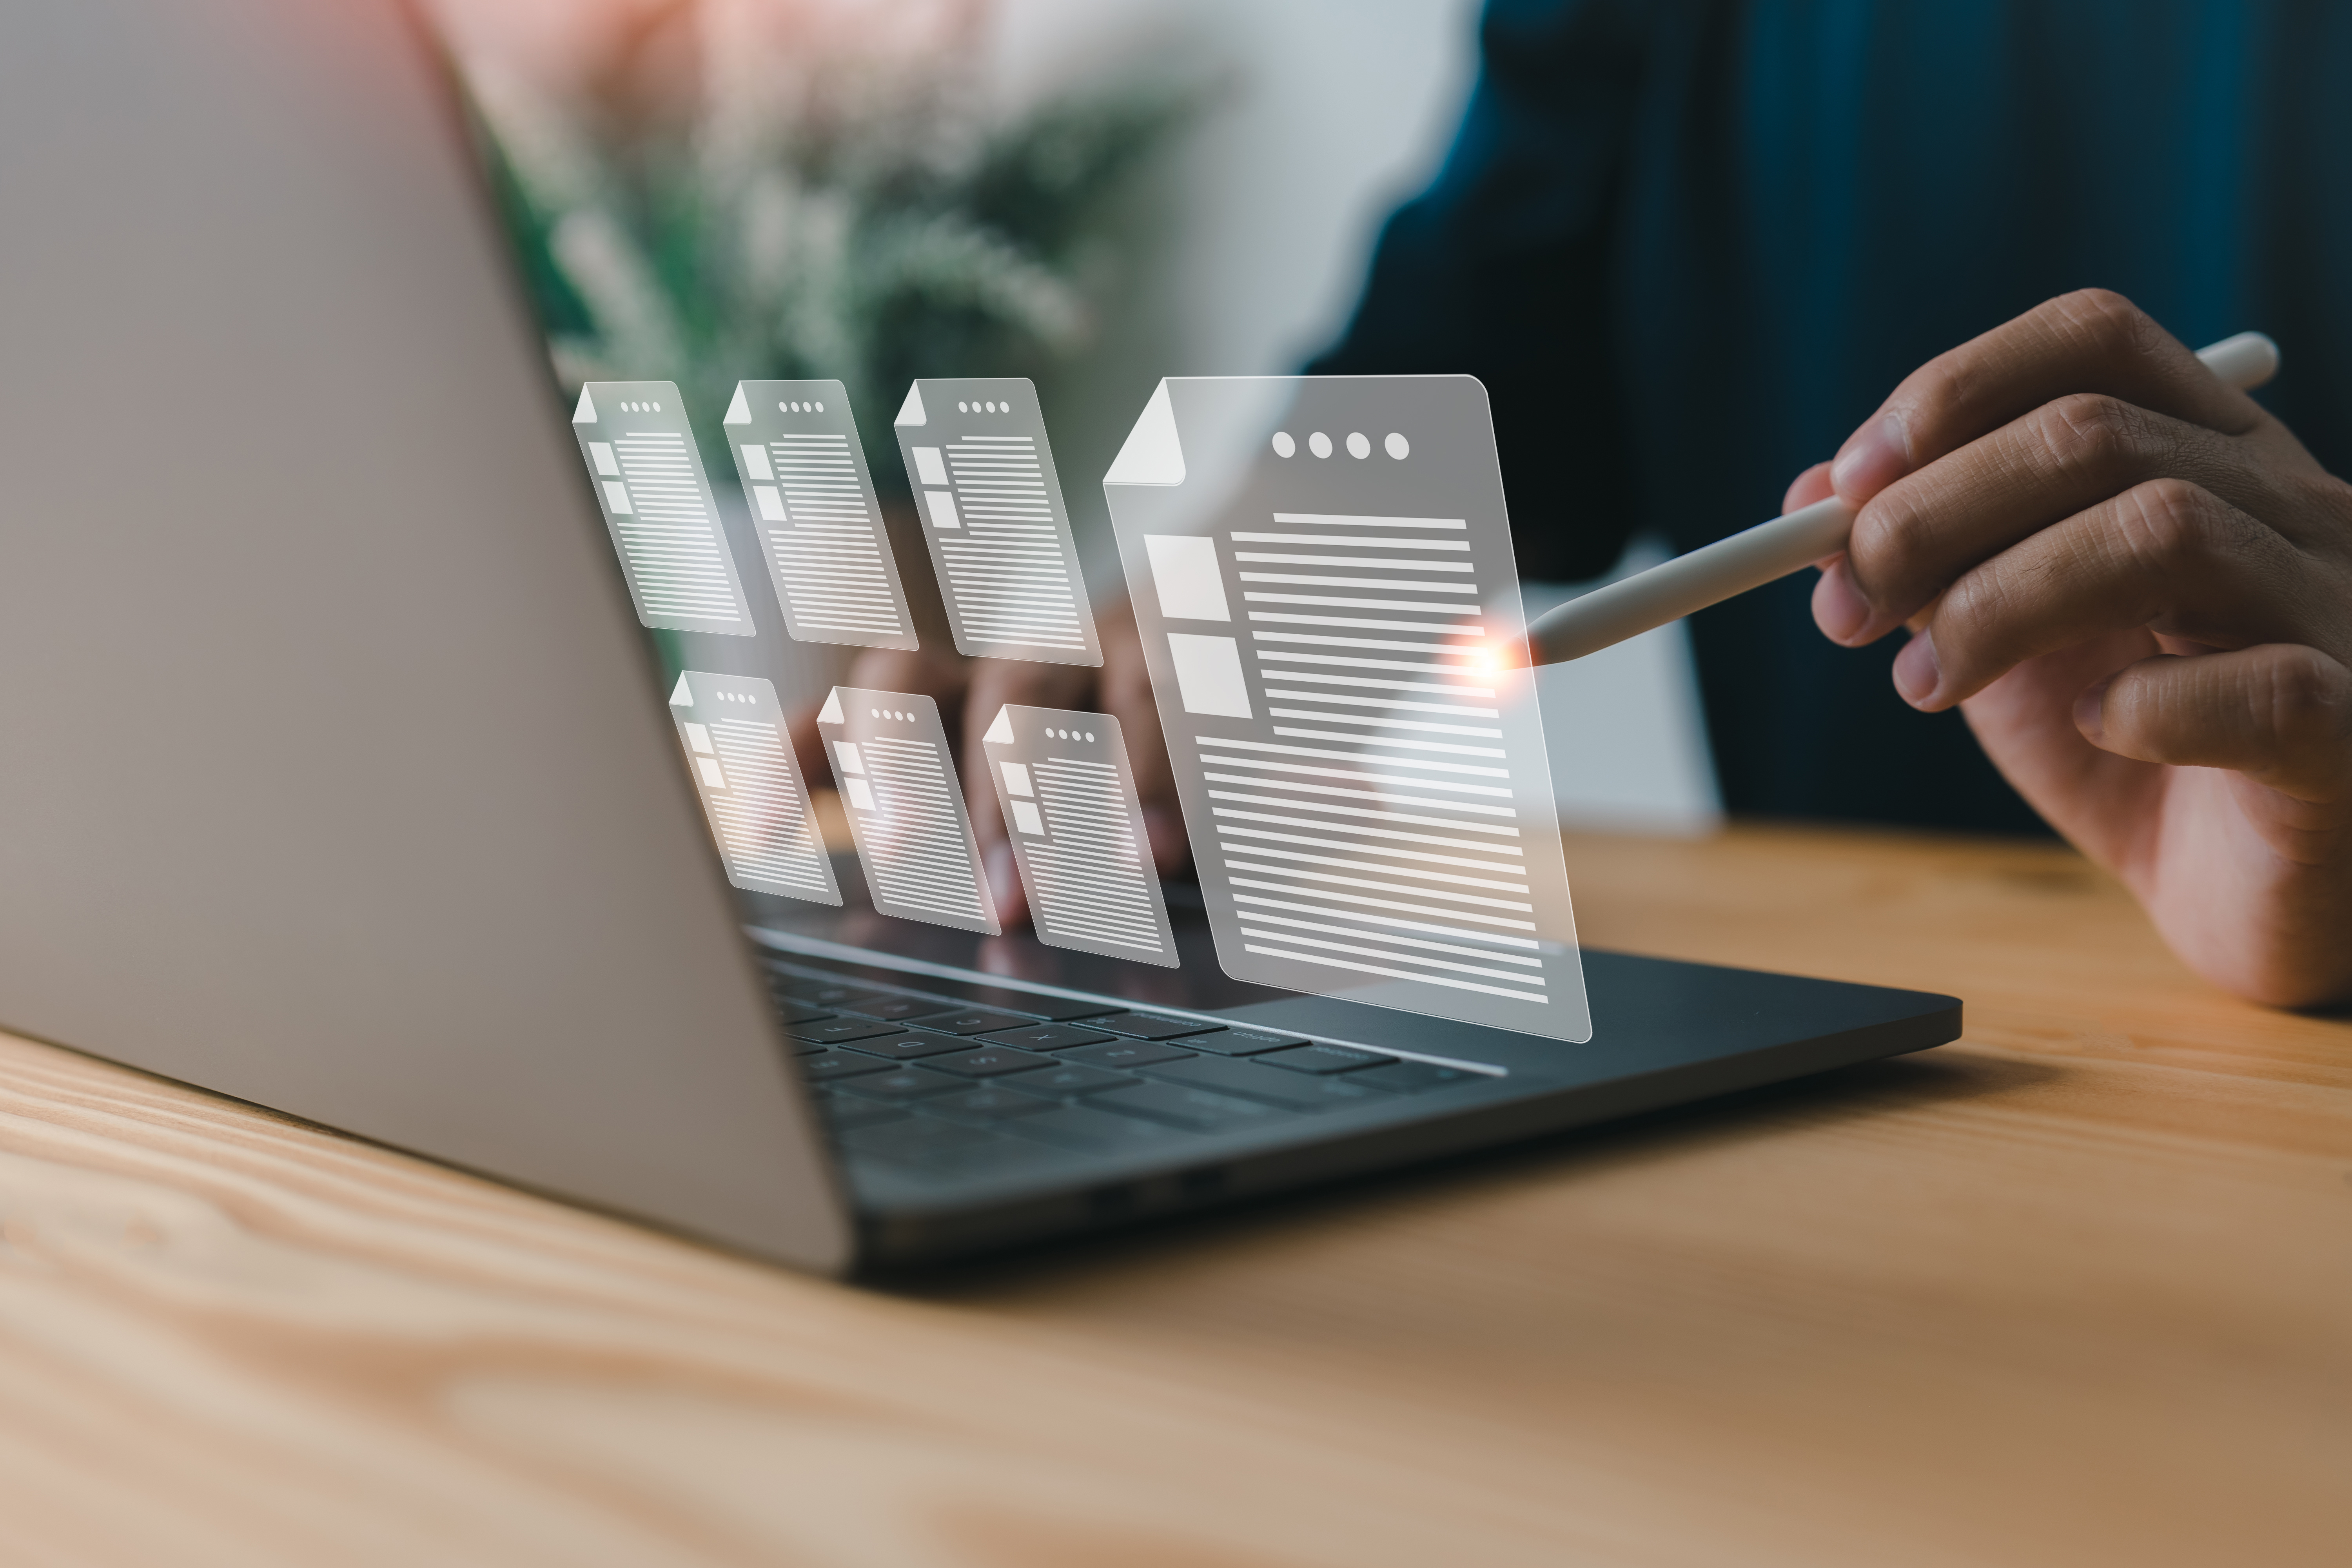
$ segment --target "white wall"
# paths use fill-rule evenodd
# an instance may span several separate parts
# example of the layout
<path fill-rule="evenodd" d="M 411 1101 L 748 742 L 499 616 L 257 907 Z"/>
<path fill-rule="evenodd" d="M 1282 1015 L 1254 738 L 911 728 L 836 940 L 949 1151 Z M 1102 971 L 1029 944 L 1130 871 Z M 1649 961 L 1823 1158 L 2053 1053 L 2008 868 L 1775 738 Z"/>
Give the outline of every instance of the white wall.
<path fill-rule="evenodd" d="M 1004 0 L 987 75 L 1002 103 L 1022 104 L 1069 85 L 1108 80 L 1141 62 L 1222 76 L 1230 89 L 1172 154 L 1164 178 L 1140 203 L 1144 258 L 1121 293 L 1088 368 L 1052 410 L 1054 444 L 1091 577 L 1102 584 L 1119 576 L 1096 484 L 1160 375 L 1286 374 L 1332 340 L 1347 322 L 1381 219 L 1434 174 L 1458 120 L 1475 72 L 1475 0 Z M 1706 833 L 1721 818 L 1685 633 L 1678 625 L 1538 677 L 1556 789 L 1564 820 L 1581 826 L 1668 834 Z M 1529 613 L 1572 595 L 1569 585 L 1528 584 Z M 1620 572 L 1657 558 L 1654 546 L 1635 545 Z"/>
<path fill-rule="evenodd" d="M 1465 100 L 1475 64 L 1475 0 L 1003 0 L 991 74 L 1005 102 L 1027 101 L 1055 87 L 1152 63 L 1219 76 L 1228 90 L 1179 149 L 1171 190 L 1183 218 L 1153 264 L 1175 333 L 1175 360 L 1156 374 L 1283 373 L 1330 340 L 1346 321 L 1380 219 L 1433 174 Z"/>

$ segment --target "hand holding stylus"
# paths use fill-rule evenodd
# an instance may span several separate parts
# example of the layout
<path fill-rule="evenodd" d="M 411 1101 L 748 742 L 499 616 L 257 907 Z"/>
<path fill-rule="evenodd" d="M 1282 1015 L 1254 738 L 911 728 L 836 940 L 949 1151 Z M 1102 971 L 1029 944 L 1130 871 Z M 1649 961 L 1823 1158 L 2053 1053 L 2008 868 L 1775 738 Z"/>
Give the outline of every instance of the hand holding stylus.
<path fill-rule="evenodd" d="M 1558 606 L 1528 628 L 1534 663 L 1572 661 L 1834 556 L 1844 550 L 1856 517 L 1854 503 L 1834 493 L 1782 515 Z M 2251 389 L 2269 382 L 2279 368 L 2278 349 L 2260 332 L 2243 332 L 2198 350 L 2196 358 L 2233 388 Z"/>
<path fill-rule="evenodd" d="M 1897 692 L 1925 712 L 1959 706 L 1994 763 L 2051 824 L 2132 889 L 2178 953 L 2211 980 L 2257 999 L 2296 1006 L 2352 998 L 2352 486 L 2329 474 L 2283 424 L 2231 383 L 2245 373 L 2209 366 L 2121 297 L 2095 289 L 2054 300 L 1915 371 L 1842 447 L 1790 487 L 1792 512 L 1833 500 L 1854 510 L 1850 537 L 1815 585 L 1813 616 L 1832 640 L 1858 648 L 1907 626 L 1913 634 L 1891 668 Z"/>

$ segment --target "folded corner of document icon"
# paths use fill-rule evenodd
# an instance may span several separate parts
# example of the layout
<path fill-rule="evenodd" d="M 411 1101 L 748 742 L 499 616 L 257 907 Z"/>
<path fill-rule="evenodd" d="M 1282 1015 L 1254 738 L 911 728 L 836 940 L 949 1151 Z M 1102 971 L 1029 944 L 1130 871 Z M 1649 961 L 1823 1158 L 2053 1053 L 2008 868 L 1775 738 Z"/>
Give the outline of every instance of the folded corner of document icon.
<path fill-rule="evenodd" d="M 1592 1034 L 1491 424 L 1483 389 L 1468 376 L 1172 378 L 1163 383 L 1104 484 L 1221 965 L 1236 979 L 1578 1042 Z"/>

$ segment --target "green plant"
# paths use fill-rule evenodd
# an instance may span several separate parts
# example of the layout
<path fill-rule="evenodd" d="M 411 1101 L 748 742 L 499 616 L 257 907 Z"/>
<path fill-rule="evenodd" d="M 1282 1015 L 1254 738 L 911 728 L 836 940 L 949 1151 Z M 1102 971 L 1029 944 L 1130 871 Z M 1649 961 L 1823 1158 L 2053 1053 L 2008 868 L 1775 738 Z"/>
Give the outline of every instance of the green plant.
<path fill-rule="evenodd" d="M 887 423 L 915 375 L 1025 374 L 1045 383 L 1087 344 L 1097 303 L 1118 266 L 1117 197 L 1203 97 L 1197 86 L 1173 78 L 1131 75 L 1112 89 L 1061 98 L 1011 118 L 985 113 L 969 66 L 985 13 L 966 5 L 949 36 L 910 58 L 839 58 L 779 42 L 728 45 L 711 37 L 713 7 L 680 0 L 625 44 L 596 80 L 558 90 L 473 61 L 467 80 L 489 137 L 496 184 L 562 380 L 666 379 L 678 383 L 691 410 L 716 414 L 741 378 L 823 377 L 845 382 L 872 449 L 888 449 Z M 702 65 L 685 85 L 646 95 L 656 53 L 682 26 L 698 39 Z"/>

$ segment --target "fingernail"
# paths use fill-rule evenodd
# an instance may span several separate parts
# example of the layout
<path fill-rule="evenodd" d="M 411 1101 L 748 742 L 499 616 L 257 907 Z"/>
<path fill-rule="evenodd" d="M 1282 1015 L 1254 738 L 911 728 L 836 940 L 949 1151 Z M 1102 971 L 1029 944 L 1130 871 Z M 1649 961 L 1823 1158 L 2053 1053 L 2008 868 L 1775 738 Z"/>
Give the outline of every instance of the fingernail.
<path fill-rule="evenodd" d="M 1842 448 L 1831 469 L 1832 485 L 1842 498 L 1855 503 L 1864 501 L 1909 472 L 1912 468 L 1906 430 L 1896 415 L 1886 413 L 1857 431 Z"/>
<path fill-rule="evenodd" d="M 1892 670 L 1894 684 L 1906 701 L 1916 707 L 1922 707 L 1933 697 L 1940 681 L 1940 671 L 1930 632 L 1924 630 L 1914 635 L 1895 659 Z"/>
<path fill-rule="evenodd" d="M 1870 607 L 1853 584 L 1843 556 L 1824 568 L 1812 595 L 1812 607 L 1817 624 L 1826 637 L 1840 644 L 1850 644 L 1869 618 Z"/>
<path fill-rule="evenodd" d="M 2095 744 L 2104 744 L 2104 700 L 2115 678 L 2111 676 L 2085 689 L 2075 700 L 2073 717 L 2079 731 Z"/>

